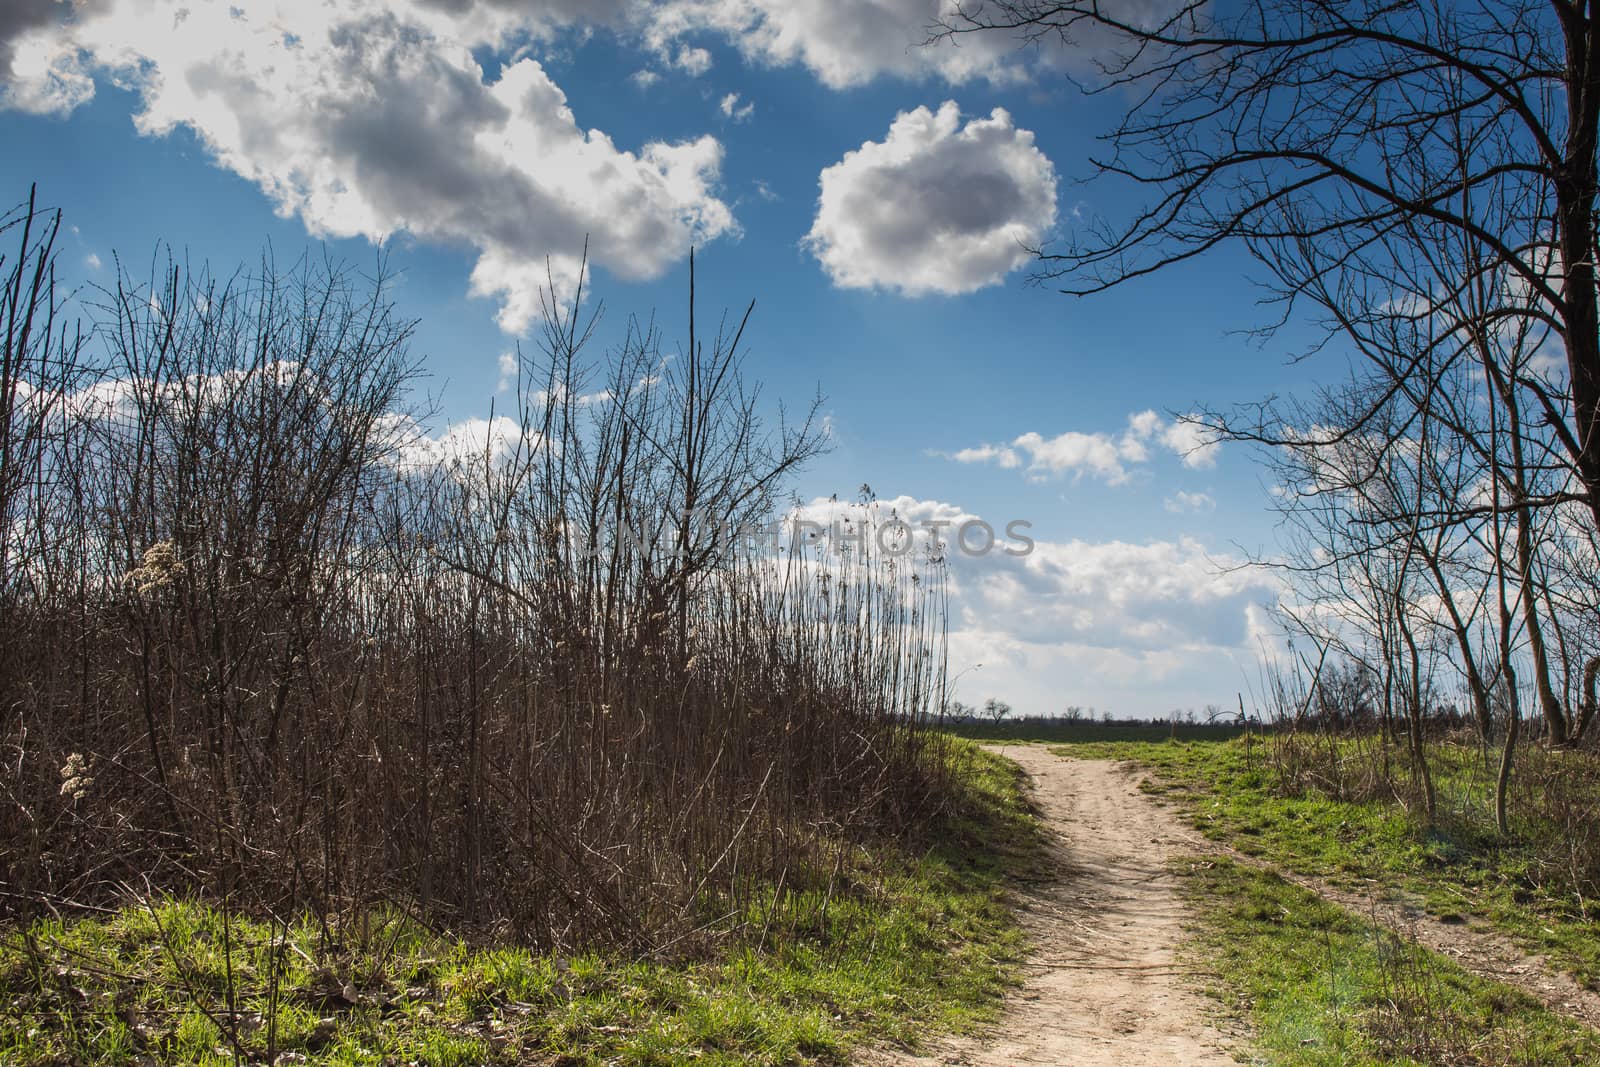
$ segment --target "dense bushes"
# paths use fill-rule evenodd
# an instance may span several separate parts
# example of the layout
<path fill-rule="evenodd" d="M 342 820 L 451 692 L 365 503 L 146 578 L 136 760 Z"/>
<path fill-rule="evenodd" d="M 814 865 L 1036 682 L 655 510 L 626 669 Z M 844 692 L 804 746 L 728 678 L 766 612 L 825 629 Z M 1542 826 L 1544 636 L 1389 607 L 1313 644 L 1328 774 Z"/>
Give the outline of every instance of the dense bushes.
<path fill-rule="evenodd" d="M 66 324 L 53 281 L 54 220 L 30 205 L 10 215 L 0 394 L 0 843 L 8 910 L 88 903 L 130 887 L 209 892 L 273 912 L 393 900 L 439 923 L 496 923 L 534 945 L 610 939 L 644 950 L 678 948 L 772 881 L 827 883 L 833 843 L 908 819 L 935 798 L 943 760 L 920 715 L 941 703 L 943 626 L 938 562 L 809 556 L 804 545 L 744 552 L 724 533 L 775 513 L 788 476 L 824 444 L 815 414 L 769 426 L 741 373 L 742 322 L 706 341 L 695 335 L 692 281 L 689 344 L 668 356 L 654 328 L 636 326 L 602 364 L 584 357 L 595 319 L 551 297 L 539 354 L 522 358 L 512 409 L 430 439 L 413 401 L 419 368 L 384 281 L 312 259 L 218 278 L 172 266 L 151 285 L 120 281 L 81 305 L 90 325 Z"/>

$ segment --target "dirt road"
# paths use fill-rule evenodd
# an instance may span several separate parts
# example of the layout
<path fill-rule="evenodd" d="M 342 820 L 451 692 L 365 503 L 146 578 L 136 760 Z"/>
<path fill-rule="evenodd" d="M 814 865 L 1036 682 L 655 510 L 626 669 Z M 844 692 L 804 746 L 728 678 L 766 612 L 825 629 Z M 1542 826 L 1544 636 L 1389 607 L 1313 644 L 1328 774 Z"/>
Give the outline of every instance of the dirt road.
<path fill-rule="evenodd" d="M 875 1062 L 894 1065 L 1121 1067 L 1132 1064 L 1195 1067 L 1236 1063 L 1227 1051 L 1229 1038 L 1215 1024 L 1216 1007 L 1193 990 L 1174 949 L 1183 939 L 1183 905 L 1165 863 L 1193 839 L 1173 815 L 1137 789 L 1137 779 L 1108 761 L 1063 760 L 1042 747 L 1020 745 L 996 749 L 1017 762 L 1033 777 L 1045 824 L 1056 834 L 1057 877 L 1039 886 L 1024 905 L 1021 918 L 1036 948 L 1025 965 L 1025 983 L 1009 1000 L 1000 1027 L 988 1038 L 949 1041 L 920 1057 L 892 1056 Z"/>

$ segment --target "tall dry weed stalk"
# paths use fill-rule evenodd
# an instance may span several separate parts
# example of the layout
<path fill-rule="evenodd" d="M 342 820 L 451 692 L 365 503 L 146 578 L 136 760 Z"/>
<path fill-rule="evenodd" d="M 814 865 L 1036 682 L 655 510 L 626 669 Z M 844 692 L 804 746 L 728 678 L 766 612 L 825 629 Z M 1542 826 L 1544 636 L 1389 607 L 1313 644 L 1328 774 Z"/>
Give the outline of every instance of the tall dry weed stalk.
<path fill-rule="evenodd" d="M 443 924 L 490 924 L 538 946 L 610 940 L 645 952 L 683 946 L 783 878 L 791 888 L 827 879 L 839 841 L 901 827 L 937 800 L 944 755 L 924 713 L 943 704 L 943 592 L 939 560 L 826 554 L 804 543 L 739 552 L 724 531 L 782 512 L 791 475 L 825 445 L 816 407 L 772 417 L 742 370 L 746 315 L 703 337 L 690 288 L 688 344 L 669 351 L 653 323 L 631 323 L 621 346 L 601 360 L 588 355 L 598 311 L 549 295 L 540 345 L 522 356 L 511 406 L 441 441 L 422 434 L 411 324 L 389 302 L 387 279 L 310 259 L 221 278 L 168 263 L 148 285 L 120 279 L 91 299 L 86 329 L 64 322 L 52 276 L 58 219 L 28 202 L 0 230 L 12 243 L 0 313 L 0 851 L 7 911 L 88 902 L 145 879 L 160 890 L 213 892 L 280 914 L 398 900 Z"/>

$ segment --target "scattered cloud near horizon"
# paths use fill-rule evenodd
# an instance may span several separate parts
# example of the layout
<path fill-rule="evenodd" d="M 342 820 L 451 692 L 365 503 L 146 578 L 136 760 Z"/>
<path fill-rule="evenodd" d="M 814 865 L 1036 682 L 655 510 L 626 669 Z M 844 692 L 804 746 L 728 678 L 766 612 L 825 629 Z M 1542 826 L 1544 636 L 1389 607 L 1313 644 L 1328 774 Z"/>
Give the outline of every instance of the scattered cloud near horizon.
<path fill-rule="evenodd" d="M 1049 702 L 1106 705 L 1107 695 L 1125 688 L 1131 701 L 1138 692 L 1160 693 L 1163 680 L 1189 687 L 1186 706 L 1227 699 L 1256 665 L 1271 629 L 1268 612 L 1282 590 L 1279 576 L 1232 553 L 1214 551 L 1190 536 L 1144 542 L 1057 540 L 1032 527 L 1033 549 L 1025 554 L 949 552 L 951 673 L 982 662 L 985 678 L 971 683 L 976 692 L 991 691 L 1017 704 L 1019 712 L 1045 714 L 1062 710 Z M 979 517 L 952 503 L 901 496 L 873 503 L 880 525 L 892 516 L 920 531 L 935 523 L 947 532 Z M 806 504 L 798 514 L 824 526 L 841 517 L 863 518 L 867 507 L 821 498 Z M 1119 709 L 1154 715 L 1169 709 L 1153 704 Z M 1009 520 L 988 516 L 990 527 L 1003 532 Z"/>
<path fill-rule="evenodd" d="M 1022 469 L 1034 480 L 1071 476 L 1076 479 L 1087 475 L 1114 486 L 1128 483 L 1135 467 L 1149 462 L 1152 445 L 1176 454 L 1185 466 L 1194 469 L 1213 469 L 1222 445 L 1194 415 L 1170 421 L 1151 409 L 1130 415 L 1122 433 L 1068 431 L 1048 438 L 1036 432 L 1025 433 L 1005 444 L 984 444 L 949 453 L 935 453 L 963 464 L 992 464 L 1004 469 Z M 1200 510 L 1198 498 L 1183 501 L 1190 510 Z M 1199 498 L 1206 494 L 1179 494 Z"/>

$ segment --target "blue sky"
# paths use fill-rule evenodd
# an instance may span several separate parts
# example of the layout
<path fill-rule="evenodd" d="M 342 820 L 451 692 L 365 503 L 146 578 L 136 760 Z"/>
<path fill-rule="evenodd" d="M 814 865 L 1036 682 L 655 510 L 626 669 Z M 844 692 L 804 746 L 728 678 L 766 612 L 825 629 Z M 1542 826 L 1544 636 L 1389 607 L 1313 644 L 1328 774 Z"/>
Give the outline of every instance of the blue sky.
<path fill-rule="evenodd" d="M 351 2 L 100 0 L 84 6 L 29 0 L 0 20 L 1 196 L 19 200 L 33 181 L 72 227 L 61 267 L 81 285 L 109 280 L 114 254 L 143 269 L 159 241 L 218 267 L 324 247 L 335 257 L 368 264 L 383 240 L 441 408 L 441 423 L 485 415 L 501 378 L 499 357 L 538 327 L 526 317 L 527 279 L 547 255 L 568 263 L 587 233 L 597 250 L 593 285 L 608 309 L 599 342 L 614 343 L 628 314 L 657 314 L 670 341 L 682 334 L 688 245 L 697 243 L 702 311 L 754 301 L 749 367 L 771 397 L 802 405 L 820 388 L 835 445 L 796 485 L 802 497 L 852 496 L 862 482 L 916 514 L 939 507 L 995 522 L 1028 519 L 1042 551 L 1022 565 L 960 564 L 952 652 L 967 700 L 997 695 L 1032 713 L 1078 704 L 1143 716 L 1219 703 L 1251 684 L 1271 579 L 1218 566 L 1273 547 L 1268 494 L 1250 454 L 1234 444 L 1180 456 L 1170 417 L 1296 388 L 1314 368 L 1288 366 L 1293 334 L 1261 346 L 1239 333 L 1264 318 L 1242 254 L 1228 250 L 1104 295 L 1080 300 L 1026 282 L 1033 265 L 1015 252 L 1018 234 L 1064 243 L 1090 218 L 1122 216 L 1136 204 L 1127 189 L 1081 179 L 1121 100 L 1080 95 L 1062 72 L 1086 69 L 1080 52 L 1017 53 L 1009 41 L 976 41 L 958 52 L 917 46 L 942 0 L 700 0 L 498 3 L 361 0 Z"/>

